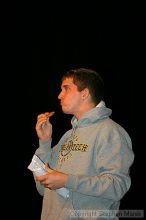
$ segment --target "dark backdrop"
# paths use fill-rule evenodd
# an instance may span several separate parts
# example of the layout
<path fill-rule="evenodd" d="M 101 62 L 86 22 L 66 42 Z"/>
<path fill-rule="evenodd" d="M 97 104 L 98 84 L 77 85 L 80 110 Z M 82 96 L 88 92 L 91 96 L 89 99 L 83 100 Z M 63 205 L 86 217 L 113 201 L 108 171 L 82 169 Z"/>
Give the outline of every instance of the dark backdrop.
<path fill-rule="evenodd" d="M 3 203 L 6 208 L 5 215 L 7 220 L 9 215 L 19 219 L 23 219 L 39 220 L 40 216 L 42 197 L 37 193 L 31 172 L 27 168 L 29 163 L 35 150 L 38 146 L 38 140 L 34 129 L 37 115 L 46 111 L 55 111 L 55 115 L 51 119 L 53 126 L 53 144 L 57 143 L 60 138 L 65 131 L 70 128 L 70 115 L 64 115 L 61 111 L 57 97 L 60 90 L 60 81 L 62 74 L 71 69 L 81 67 L 85 67 L 94 69 L 100 73 L 105 82 L 106 88 L 105 101 L 107 106 L 113 110 L 112 119 L 123 126 L 127 130 L 131 137 L 133 144 L 133 148 L 135 155 L 135 160 L 131 170 L 132 186 L 121 202 L 121 209 L 133 210 L 144 209 L 143 199 L 144 189 L 144 151 L 145 143 L 143 123 L 144 123 L 144 85 L 145 63 L 145 15 L 142 13 L 138 14 L 125 12 L 115 11 L 99 14 L 100 9 L 94 8 L 86 11 L 82 10 L 64 11 L 56 10 L 36 16 L 37 10 L 30 10 L 29 15 L 29 19 L 22 19 L 23 28 L 19 27 L 21 31 L 16 32 L 12 22 L 11 26 L 12 30 L 8 31 L 4 29 L 3 34 L 3 57 L 2 62 L 4 67 L 3 71 L 3 75 L 6 80 L 2 92 L 5 104 L 1 107 L 4 112 L 2 116 L 4 128 L 3 130 L 6 138 L 2 138 L 4 142 L 3 146 L 4 152 L 2 158 L 6 164 L 7 170 L 4 174 L 8 177 L 8 181 L 1 181 L 4 183 L 3 198 Z"/>

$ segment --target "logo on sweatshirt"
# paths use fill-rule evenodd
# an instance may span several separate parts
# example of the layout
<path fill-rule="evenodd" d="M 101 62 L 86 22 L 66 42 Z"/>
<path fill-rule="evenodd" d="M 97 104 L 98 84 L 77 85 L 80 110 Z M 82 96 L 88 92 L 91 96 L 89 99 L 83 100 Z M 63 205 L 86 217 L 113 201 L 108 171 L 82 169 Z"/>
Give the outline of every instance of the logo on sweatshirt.
<path fill-rule="evenodd" d="M 64 143 L 63 145 L 62 143 L 61 150 L 59 152 L 58 160 L 58 164 L 59 164 L 66 161 L 67 160 L 71 157 L 72 157 L 72 153 L 76 151 L 85 152 L 87 151 L 88 145 L 83 143 L 80 143 L 78 140 L 78 139 L 77 135 L 75 135 L 67 139 L 66 140 Z"/>

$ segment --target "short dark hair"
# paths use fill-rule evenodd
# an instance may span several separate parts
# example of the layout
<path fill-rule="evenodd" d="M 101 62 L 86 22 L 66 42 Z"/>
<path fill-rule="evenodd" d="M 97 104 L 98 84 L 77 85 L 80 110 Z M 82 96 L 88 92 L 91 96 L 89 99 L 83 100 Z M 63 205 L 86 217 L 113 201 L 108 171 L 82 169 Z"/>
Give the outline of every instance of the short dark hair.
<path fill-rule="evenodd" d="M 95 70 L 84 68 L 79 68 L 77 69 L 73 69 L 65 73 L 62 78 L 62 82 L 65 78 L 71 78 L 73 79 L 73 83 L 77 86 L 78 90 L 81 91 L 86 88 L 88 88 L 93 101 L 96 105 L 103 99 L 104 93 L 104 84 L 103 80 L 99 74 Z"/>

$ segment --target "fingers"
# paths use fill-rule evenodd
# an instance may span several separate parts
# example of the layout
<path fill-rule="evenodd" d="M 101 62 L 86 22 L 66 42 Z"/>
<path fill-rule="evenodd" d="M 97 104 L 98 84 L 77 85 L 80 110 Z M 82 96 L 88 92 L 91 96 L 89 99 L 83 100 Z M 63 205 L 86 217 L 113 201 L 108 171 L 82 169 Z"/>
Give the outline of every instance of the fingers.
<path fill-rule="evenodd" d="M 43 124 L 45 124 L 45 123 L 49 118 L 55 114 L 55 112 L 48 112 L 38 115 L 37 119 L 36 128 L 37 130 L 41 129 Z"/>
<path fill-rule="evenodd" d="M 49 179 L 48 175 L 46 176 L 47 175 L 43 175 L 41 176 L 37 176 L 35 177 L 36 181 L 39 181 L 41 185 L 44 185 L 44 187 L 51 189 L 50 185 L 52 184 L 49 185 L 49 182 L 48 177 Z"/>
<path fill-rule="evenodd" d="M 41 183 L 45 183 L 47 179 L 46 174 L 41 176 L 36 176 L 36 181 L 40 181 Z"/>
<path fill-rule="evenodd" d="M 37 121 L 36 126 L 36 130 L 38 130 L 42 128 L 42 125 L 48 120 L 45 118 L 41 118 Z"/>

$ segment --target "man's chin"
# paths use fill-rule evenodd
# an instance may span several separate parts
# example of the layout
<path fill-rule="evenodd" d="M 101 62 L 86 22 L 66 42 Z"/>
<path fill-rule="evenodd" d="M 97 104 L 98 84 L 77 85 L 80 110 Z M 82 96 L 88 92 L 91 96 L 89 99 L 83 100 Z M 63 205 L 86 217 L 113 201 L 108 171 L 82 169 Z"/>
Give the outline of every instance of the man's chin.
<path fill-rule="evenodd" d="M 62 109 L 63 113 L 67 114 L 71 114 L 69 111 L 63 110 Z"/>
<path fill-rule="evenodd" d="M 63 107 L 62 108 L 63 113 L 67 114 L 71 114 L 69 110 Z"/>

